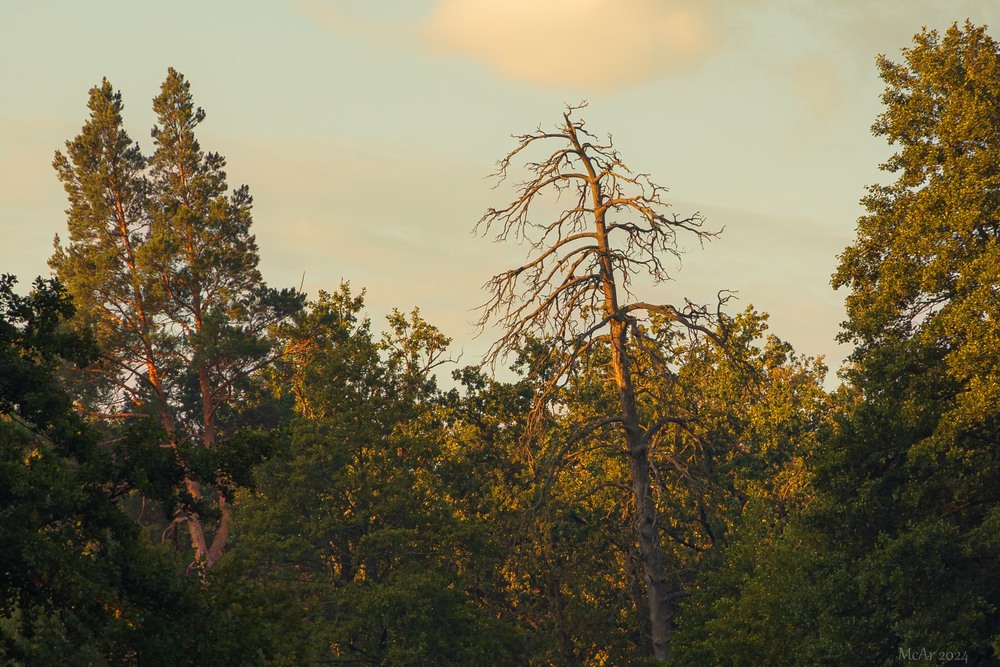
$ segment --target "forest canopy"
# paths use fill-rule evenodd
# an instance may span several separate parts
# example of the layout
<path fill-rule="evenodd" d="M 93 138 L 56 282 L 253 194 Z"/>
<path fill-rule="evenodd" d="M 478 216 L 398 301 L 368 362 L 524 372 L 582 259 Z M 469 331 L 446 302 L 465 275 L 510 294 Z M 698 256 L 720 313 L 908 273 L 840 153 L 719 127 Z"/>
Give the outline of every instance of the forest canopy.
<path fill-rule="evenodd" d="M 481 323 L 501 333 L 484 363 L 462 367 L 452 358 L 451 338 L 408 303 L 373 324 L 361 290 L 346 281 L 314 295 L 268 285 L 260 270 L 249 186 L 229 186 L 224 156 L 201 147 L 198 128 L 206 117 L 183 74 L 170 68 L 155 100 L 150 152 L 125 132 L 123 96 L 106 78 L 89 91 L 85 123 L 52 162 L 68 200 L 66 226 L 49 261 L 53 274 L 19 295 L 13 275 L 0 278 L 0 657 L 3 664 L 520 665 L 760 665 L 888 664 L 915 659 L 993 665 L 1000 655 L 1000 297 L 1000 44 L 970 22 L 918 33 L 898 61 L 879 56 L 883 109 L 872 128 L 894 151 L 862 201 L 864 213 L 831 281 L 847 295 L 841 339 L 856 346 L 837 389 L 826 389 L 827 368 L 768 330 L 768 314 L 750 305 L 738 310 L 725 284 L 711 305 L 677 294 L 670 263 L 685 243 L 717 235 L 700 213 L 674 211 L 667 190 L 582 119 L 586 105 L 568 107 L 554 124 L 516 137 L 497 174 L 517 180 L 513 200 L 486 210 L 476 230 L 498 242 L 521 241 L 525 259 L 486 281 Z M 561 212 L 533 204 L 557 194 Z"/>

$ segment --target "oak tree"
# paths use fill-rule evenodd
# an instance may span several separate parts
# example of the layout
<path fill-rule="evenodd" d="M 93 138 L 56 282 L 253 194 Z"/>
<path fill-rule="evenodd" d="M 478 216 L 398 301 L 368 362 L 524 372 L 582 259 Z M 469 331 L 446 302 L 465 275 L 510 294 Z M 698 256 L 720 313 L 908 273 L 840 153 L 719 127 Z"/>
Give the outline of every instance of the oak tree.
<path fill-rule="evenodd" d="M 885 109 L 872 128 L 896 150 L 882 167 L 890 182 L 869 187 L 855 242 L 844 251 L 832 284 L 849 289 L 842 339 L 857 344 L 849 377 L 865 398 L 844 428 L 820 477 L 829 500 L 829 529 L 837 537 L 849 531 L 853 538 L 841 547 L 860 570 L 857 577 L 871 606 L 869 632 L 855 640 L 876 647 L 888 646 L 887 634 L 900 642 L 963 646 L 978 660 L 994 660 L 998 646 L 996 549 L 1000 514 L 1000 458 L 997 451 L 1000 360 L 1000 179 L 1000 45 L 981 27 L 967 22 L 942 32 L 924 29 L 897 62 L 879 57 Z M 904 592 L 916 582 L 941 594 L 916 599 Z"/>
<path fill-rule="evenodd" d="M 470 532 L 455 500 L 457 485 L 467 483 L 468 471 L 456 471 L 443 436 L 444 412 L 431 370 L 451 341 L 413 311 L 408 317 L 394 311 L 389 319 L 390 330 L 380 342 L 372 334 L 361 296 L 353 296 L 346 284 L 335 294 L 324 293 L 282 334 L 303 344 L 303 353 L 273 369 L 276 381 L 293 396 L 297 415 L 289 421 L 288 449 L 257 467 L 254 491 L 245 491 L 236 515 L 240 530 L 235 558 L 247 564 L 247 575 L 296 600 L 301 648 L 297 662 L 414 665 L 520 664 L 505 622 L 482 609 L 476 598 L 484 593 L 468 579 L 480 555 L 466 539 Z"/>
<path fill-rule="evenodd" d="M 865 655 L 869 663 L 898 662 L 911 646 L 953 646 L 960 660 L 993 665 L 1000 649 L 997 547 L 1000 542 L 998 419 L 998 322 L 1000 149 L 1000 47 L 982 27 L 966 23 L 940 31 L 924 29 L 898 61 L 879 56 L 884 109 L 872 127 L 895 151 L 881 167 L 886 179 L 868 189 L 854 242 L 843 252 L 832 284 L 848 289 L 842 340 L 856 345 L 844 378 L 850 383 L 836 394 L 842 413 L 814 451 L 811 503 L 782 530 L 757 526 L 726 554 L 726 568 L 705 586 L 712 610 L 683 656 L 691 661 L 731 664 L 811 664 L 829 661 L 831 655 Z M 707 610 L 692 608 L 693 618 Z"/>

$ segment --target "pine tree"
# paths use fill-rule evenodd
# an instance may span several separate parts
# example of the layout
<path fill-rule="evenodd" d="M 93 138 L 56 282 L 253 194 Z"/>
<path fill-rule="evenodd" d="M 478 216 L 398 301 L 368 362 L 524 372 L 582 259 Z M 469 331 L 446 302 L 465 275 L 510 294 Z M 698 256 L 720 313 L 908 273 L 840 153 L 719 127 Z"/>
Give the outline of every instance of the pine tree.
<path fill-rule="evenodd" d="M 149 236 L 148 185 L 145 175 L 146 160 L 123 128 L 121 96 L 106 79 L 89 94 L 90 118 L 74 141 L 66 142 L 66 154 L 57 151 L 53 164 L 69 198 L 68 220 L 69 244 L 64 247 L 56 236 L 56 250 L 49 263 L 71 293 L 80 318 L 93 328 L 102 345 L 102 362 L 90 367 L 90 409 L 110 418 L 133 416 L 138 405 L 154 406 L 161 418 L 167 418 L 164 388 L 154 346 L 157 324 L 149 288 L 150 275 L 143 252 Z"/>
<path fill-rule="evenodd" d="M 157 148 L 148 162 L 123 130 L 121 96 L 106 82 L 91 92 L 91 117 L 76 140 L 67 144 L 69 157 L 57 154 L 55 166 L 70 198 L 68 246 L 58 243 L 51 264 L 80 305 L 80 319 L 96 326 L 103 357 L 84 402 L 88 411 L 107 418 L 155 417 L 163 431 L 163 446 L 173 451 L 186 476 L 173 526 L 188 524 L 196 565 L 210 567 L 223 551 L 228 538 L 232 482 L 225 457 L 240 456 L 224 445 L 241 426 L 233 408 L 254 375 L 279 355 L 267 332 L 302 307 L 302 297 L 293 290 L 278 291 L 267 287 L 258 269 L 258 250 L 250 229 L 252 200 L 246 185 L 229 192 L 222 155 L 202 152 L 194 132 L 206 114 L 194 105 L 187 80 L 172 68 L 152 106 L 159 120 L 152 133 Z M 218 524 L 210 541 L 204 521 L 206 508 L 218 513 Z"/>

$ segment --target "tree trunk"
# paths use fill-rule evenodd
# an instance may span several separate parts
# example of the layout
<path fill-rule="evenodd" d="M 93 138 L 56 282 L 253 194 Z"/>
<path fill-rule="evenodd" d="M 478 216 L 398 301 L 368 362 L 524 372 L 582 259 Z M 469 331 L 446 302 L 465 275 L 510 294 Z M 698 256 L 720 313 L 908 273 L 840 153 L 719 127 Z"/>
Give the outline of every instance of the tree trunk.
<path fill-rule="evenodd" d="M 595 232 L 600 260 L 605 317 L 609 318 L 613 371 L 620 402 L 635 508 L 635 517 L 650 620 L 653 655 L 658 661 L 667 661 L 670 657 L 671 619 L 672 615 L 671 604 L 663 571 L 663 556 L 658 527 L 656 509 L 653 497 L 647 446 L 644 441 L 631 374 L 627 345 L 628 327 L 626 317 L 619 312 L 617 288 L 604 214 L 604 198 L 596 171 L 589 161 L 585 159 L 586 168 L 591 178 L 590 185 L 595 214 Z"/>
<path fill-rule="evenodd" d="M 656 509 L 653 496 L 647 447 L 643 440 L 634 390 L 631 379 L 626 346 L 627 331 L 625 322 L 614 319 L 611 324 L 612 360 L 616 384 L 619 392 L 636 515 L 635 519 L 651 626 L 651 634 L 654 657 L 660 661 L 670 660 L 671 619 L 672 615 L 671 602 L 664 573 L 663 556 L 658 527 Z"/>
<path fill-rule="evenodd" d="M 204 527 L 198 514 L 193 511 L 187 511 L 186 517 L 195 557 L 192 566 L 197 565 L 199 568 L 205 565 L 208 553 L 208 549 L 204 531 Z M 198 502 L 202 496 L 200 486 L 197 481 L 193 480 L 188 472 L 185 475 L 185 483 L 189 493 L 194 502 Z"/>
<path fill-rule="evenodd" d="M 631 378 L 628 339 L 636 310 L 666 315 L 690 329 L 714 335 L 698 321 L 709 313 L 694 308 L 688 317 L 672 306 L 635 302 L 623 307 L 617 298 L 618 279 L 626 294 L 631 276 L 647 274 L 657 282 L 671 279 L 660 254 L 678 255 L 677 234 L 686 230 L 702 240 L 716 235 L 700 229 L 703 220 L 700 214 L 680 218 L 668 211 L 669 205 L 661 196 L 666 191 L 643 174 L 634 174 L 624 165 L 609 136 L 607 144 L 598 144 L 596 136 L 584 129 L 583 121 L 570 119 L 577 107 L 569 107 L 563 115 L 564 123 L 554 132 L 539 131 L 517 137 L 518 146 L 500 161 L 497 175 L 505 178 L 513 159 L 537 142 L 557 141 L 561 145 L 538 162 L 524 158 L 533 178 L 519 186 L 517 200 L 502 208 L 490 208 L 476 227 L 499 226 L 497 240 L 520 239 L 530 241 L 533 251 L 527 263 L 498 275 L 488 283 L 493 297 L 482 307 L 481 327 L 498 319 L 507 330 L 486 355 L 493 364 L 509 352 L 522 352 L 525 335 L 548 334 L 566 358 L 535 402 L 540 411 L 563 375 L 571 374 L 590 344 L 605 337 L 597 333 L 608 325 L 613 369 L 622 412 L 610 420 L 621 422 L 629 462 L 637 535 L 650 620 L 653 654 L 658 661 L 669 660 L 673 593 L 668 593 L 646 439 Z M 528 211 L 543 191 L 559 196 L 568 191 L 575 194 L 573 206 L 547 225 L 541 225 Z M 624 241 L 615 249 L 609 244 L 608 235 L 614 233 Z M 600 317 L 591 309 L 601 301 Z"/>
<path fill-rule="evenodd" d="M 210 568 L 217 561 L 224 551 L 229 535 L 229 527 L 231 515 L 231 507 L 227 502 L 224 494 L 219 489 L 218 494 L 218 500 L 220 511 L 220 522 L 207 555 L 207 564 Z"/>

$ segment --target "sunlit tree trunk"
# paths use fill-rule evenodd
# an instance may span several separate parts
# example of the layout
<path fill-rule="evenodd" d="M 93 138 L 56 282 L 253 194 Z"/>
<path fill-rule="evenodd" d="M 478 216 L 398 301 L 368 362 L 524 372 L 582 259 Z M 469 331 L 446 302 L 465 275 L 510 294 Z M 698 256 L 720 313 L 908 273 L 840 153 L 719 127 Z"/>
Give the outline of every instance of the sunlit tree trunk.
<path fill-rule="evenodd" d="M 488 210 L 479 224 L 487 229 L 498 227 L 497 240 L 515 239 L 529 242 L 531 250 L 526 264 L 495 276 L 488 285 L 493 296 L 482 308 L 481 326 L 496 320 L 503 328 L 503 333 L 486 358 L 495 363 L 502 355 L 517 351 L 532 336 L 551 342 L 551 347 L 542 364 L 555 364 L 536 401 L 533 422 L 539 421 L 559 383 L 573 372 L 586 349 L 598 339 L 609 344 L 620 413 L 602 419 L 585 433 L 614 424 L 619 430 L 629 465 L 631 490 L 635 508 L 635 535 L 639 548 L 651 631 L 652 653 L 657 660 L 669 661 L 673 592 L 669 591 L 651 477 L 647 435 L 636 398 L 629 347 L 630 336 L 638 333 L 638 313 L 655 313 L 693 333 L 706 335 L 724 344 L 705 324 L 720 315 L 686 301 L 684 308 L 636 301 L 621 303 L 619 294 L 636 274 L 646 273 L 657 283 L 669 279 L 663 257 L 677 256 L 676 235 L 686 231 L 700 240 L 714 235 L 701 229 L 702 219 L 698 214 L 686 217 L 667 215 L 663 189 L 643 175 L 632 175 L 610 143 L 598 144 L 580 121 L 572 119 L 573 107 L 564 114 L 564 122 L 553 132 L 541 131 L 518 137 L 519 146 L 499 162 L 502 178 L 515 157 L 546 142 L 555 142 L 556 150 L 539 160 L 526 162 L 535 177 L 520 185 L 518 199 L 504 208 Z M 542 193 L 554 191 L 558 195 L 570 194 L 572 206 L 550 222 L 538 223 L 529 216 L 529 207 Z"/>

